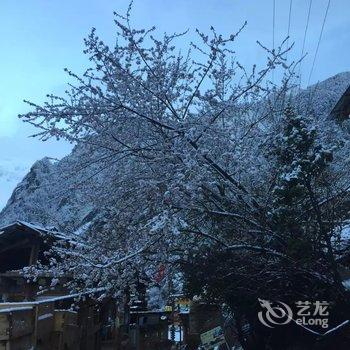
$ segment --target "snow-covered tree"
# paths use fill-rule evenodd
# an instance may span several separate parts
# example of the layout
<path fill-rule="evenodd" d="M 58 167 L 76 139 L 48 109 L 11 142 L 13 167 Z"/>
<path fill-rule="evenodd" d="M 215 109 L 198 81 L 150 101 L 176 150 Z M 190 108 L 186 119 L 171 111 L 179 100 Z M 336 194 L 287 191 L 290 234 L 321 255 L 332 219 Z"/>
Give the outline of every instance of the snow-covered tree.
<path fill-rule="evenodd" d="M 347 167 L 347 160 L 343 158 L 347 135 L 343 134 L 340 128 L 334 130 L 338 138 L 329 143 L 316 131 L 311 117 L 297 115 L 289 104 L 281 116 L 275 119 L 271 125 L 272 136 L 266 135 L 266 146 L 260 155 L 272 163 L 265 178 L 270 189 L 258 197 L 260 204 L 264 198 L 264 205 L 255 215 L 255 226 L 245 230 L 241 236 L 245 245 L 249 242 L 256 251 L 237 250 L 236 245 L 223 247 L 221 241 L 209 247 L 200 246 L 192 250 L 191 256 L 182 263 L 187 290 L 192 295 L 203 295 L 210 300 L 220 300 L 232 309 L 238 325 L 242 326 L 248 321 L 255 335 L 260 335 L 264 339 L 275 343 L 276 349 L 285 348 L 294 342 L 295 333 L 288 328 L 272 334 L 261 328 L 261 324 L 257 317 L 259 306 L 258 298 L 270 300 L 282 300 L 292 306 L 299 300 L 327 300 L 332 303 L 333 323 L 341 323 L 349 313 L 348 294 L 343 287 L 337 262 L 337 250 L 339 246 L 334 241 L 339 235 L 339 228 L 349 217 L 349 195 L 346 187 L 342 187 L 346 178 L 340 168 Z M 231 234 L 238 235 L 231 226 Z"/>
<path fill-rule="evenodd" d="M 295 64 L 286 64 L 285 55 L 289 50 L 284 41 L 276 50 L 268 50 L 260 44 L 267 57 L 266 67 L 252 67 L 250 72 L 238 62 L 233 50 L 238 32 L 224 37 L 211 28 L 209 35 L 198 32 L 200 43 L 193 43 L 186 55 L 176 50 L 176 40 L 185 40 L 186 34 L 164 35 L 162 39 L 155 38 L 155 28 L 141 30 L 130 27 L 130 7 L 125 17 L 116 14 L 117 44 L 112 49 L 98 38 L 94 28 L 84 43 L 92 65 L 81 77 L 68 70 L 68 74 L 76 81 L 64 97 L 48 95 L 48 101 L 42 106 L 29 102 L 34 110 L 20 117 L 40 129 L 37 136 L 44 140 L 53 137 L 67 140 L 83 150 L 82 156 L 66 163 L 73 171 L 90 174 L 74 185 L 84 188 L 91 202 L 86 204 L 99 208 L 99 212 L 77 232 L 67 233 L 67 240 L 58 242 L 50 270 L 58 276 L 71 275 L 70 287 L 76 290 L 102 288 L 108 293 L 116 295 L 128 285 L 134 285 L 141 275 L 152 281 L 160 266 L 165 266 L 168 276 L 182 269 L 195 280 L 199 276 L 200 295 L 208 297 L 214 296 L 242 313 L 237 302 L 247 306 L 258 296 L 282 299 L 284 290 L 287 300 L 320 289 L 337 294 L 344 293 L 337 272 L 332 242 L 339 220 L 343 220 L 348 211 L 342 209 L 340 217 L 336 213 L 340 192 L 344 197 L 344 172 L 339 165 L 346 151 L 346 134 L 334 123 L 334 127 L 344 140 L 335 144 L 320 130 L 311 129 L 316 119 L 296 116 L 291 108 L 285 110 L 288 101 L 293 106 L 290 90 Z M 283 77 L 278 87 L 268 81 L 270 74 L 274 69 L 281 69 Z M 315 288 L 302 292 L 297 283 L 306 283 Z M 204 264 L 216 275 L 210 276 L 200 268 L 199 262 Z M 286 291 L 287 286 L 292 286 L 296 290 Z"/>

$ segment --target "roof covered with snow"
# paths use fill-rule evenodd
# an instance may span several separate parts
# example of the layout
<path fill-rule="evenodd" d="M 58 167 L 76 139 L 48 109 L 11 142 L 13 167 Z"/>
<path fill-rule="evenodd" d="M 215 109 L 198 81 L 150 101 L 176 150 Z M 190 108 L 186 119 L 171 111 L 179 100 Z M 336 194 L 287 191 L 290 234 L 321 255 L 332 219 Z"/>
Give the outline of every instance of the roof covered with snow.
<path fill-rule="evenodd" d="M 15 221 L 13 223 L 0 228 L 0 246 L 9 244 L 11 242 L 18 239 L 27 237 L 29 235 L 33 237 L 51 237 L 54 239 L 65 239 L 65 235 L 56 231 L 54 228 L 45 228 L 38 225 L 34 225 L 34 224 L 22 221 Z"/>

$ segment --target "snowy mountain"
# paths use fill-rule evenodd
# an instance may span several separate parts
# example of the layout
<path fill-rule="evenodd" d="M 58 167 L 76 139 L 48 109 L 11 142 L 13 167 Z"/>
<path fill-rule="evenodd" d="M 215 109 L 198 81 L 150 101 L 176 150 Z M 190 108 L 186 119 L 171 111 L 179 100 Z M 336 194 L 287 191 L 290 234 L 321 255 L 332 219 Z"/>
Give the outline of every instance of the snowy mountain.
<path fill-rule="evenodd" d="M 45 158 L 34 163 L 27 175 L 18 184 L 0 215 L 0 227 L 16 220 L 21 220 L 45 226 L 53 226 L 63 230 L 77 230 L 91 221 L 101 210 L 91 203 L 86 186 L 78 186 L 83 181 L 90 181 L 91 187 L 97 182 L 104 181 L 100 177 L 95 176 L 96 168 L 88 167 L 82 170 L 75 168 L 76 160 L 84 158 L 88 161 L 94 156 L 81 147 L 75 147 L 71 154 L 59 161 L 55 161 Z M 324 81 L 309 87 L 297 94 L 297 101 L 302 110 L 308 109 L 319 115 L 327 115 L 350 83 L 350 72 L 345 72 L 336 75 Z M 17 181 L 18 177 L 11 175 L 11 169 L 3 169 L 0 164 L 0 182 L 11 178 L 11 181 Z"/>
<path fill-rule="evenodd" d="M 27 174 L 18 184 L 14 190 L 5 207 L 0 214 L 0 226 L 8 224 L 17 220 L 21 220 L 45 226 L 54 226 L 59 229 L 74 229 L 80 226 L 88 214 L 94 210 L 86 204 L 86 200 L 79 189 L 72 190 L 70 186 L 76 181 L 81 181 L 75 176 L 71 176 L 68 170 L 67 163 L 73 162 L 75 158 L 80 156 L 76 148 L 69 156 L 64 158 L 60 161 L 54 161 L 48 158 L 44 158 L 34 163 Z"/>
<path fill-rule="evenodd" d="M 11 195 L 12 191 L 21 180 L 28 171 L 31 165 L 20 160 L 14 163 L 11 159 L 5 158 L 0 160 L 0 208 L 3 208 Z"/>
<path fill-rule="evenodd" d="M 345 91 L 350 84 L 350 72 L 343 72 L 311 86 L 307 89 L 302 91 L 297 96 L 298 103 L 302 110 L 313 110 L 315 113 L 328 114 L 332 109 L 338 100 Z"/>

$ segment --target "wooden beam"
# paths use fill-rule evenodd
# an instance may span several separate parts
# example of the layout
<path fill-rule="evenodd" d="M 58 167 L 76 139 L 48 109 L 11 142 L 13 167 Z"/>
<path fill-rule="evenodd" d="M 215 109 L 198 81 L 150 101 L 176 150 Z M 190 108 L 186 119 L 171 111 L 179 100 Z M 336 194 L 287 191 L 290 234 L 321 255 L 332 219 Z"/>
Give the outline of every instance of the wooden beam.
<path fill-rule="evenodd" d="M 39 244 L 36 244 L 32 246 L 30 257 L 29 265 L 32 266 L 30 265 L 35 265 L 37 262 L 39 254 L 39 248 L 40 250 Z"/>

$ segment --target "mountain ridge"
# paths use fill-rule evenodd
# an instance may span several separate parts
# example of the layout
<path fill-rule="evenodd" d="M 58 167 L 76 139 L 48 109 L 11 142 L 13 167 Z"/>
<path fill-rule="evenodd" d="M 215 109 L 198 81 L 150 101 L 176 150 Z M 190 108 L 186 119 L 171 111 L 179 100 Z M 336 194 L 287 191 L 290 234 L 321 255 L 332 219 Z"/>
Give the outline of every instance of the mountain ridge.
<path fill-rule="evenodd" d="M 93 187 L 94 182 L 104 181 L 97 177 L 93 177 L 93 170 L 88 169 L 86 178 L 75 168 L 76 160 L 83 158 L 89 159 L 90 155 L 85 153 L 83 147 L 76 146 L 70 154 L 58 161 L 54 161 L 46 157 L 34 163 L 24 178 L 18 183 L 6 205 L 0 213 L 0 227 L 19 220 L 50 227 L 54 226 L 58 229 L 75 231 L 87 224 L 99 214 L 99 209 L 94 206 L 90 200 L 88 192 L 79 183 L 91 177 L 90 182 Z M 321 114 L 329 113 L 343 93 L 350 84 L 350 72 L 342 72 L 299 92 L 297 97 L 303 109 L 311 104 L 314 111 Z"/>

